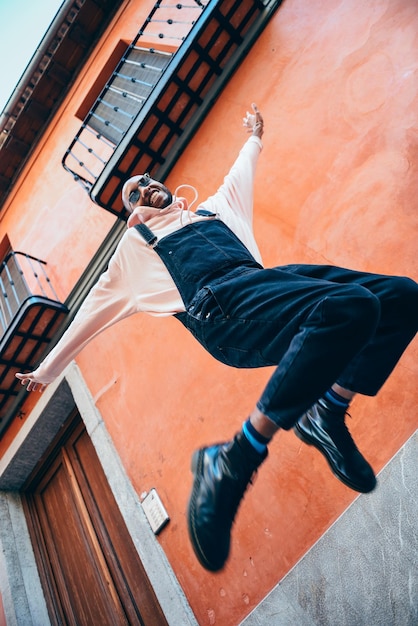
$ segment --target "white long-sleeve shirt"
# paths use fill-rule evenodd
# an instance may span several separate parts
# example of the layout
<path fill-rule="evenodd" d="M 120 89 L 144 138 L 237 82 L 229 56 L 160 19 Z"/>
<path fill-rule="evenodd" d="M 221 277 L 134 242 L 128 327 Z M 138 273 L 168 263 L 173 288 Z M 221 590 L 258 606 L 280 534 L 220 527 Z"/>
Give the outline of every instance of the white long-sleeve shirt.
<path fill-rule="evenodd" d="M 101 276 L 84 301 L 73 321 L 60 340 L 31 376 L 38 382 L 46 384 L 52 382 L 91 340 L 111 325 L 135 313 L 142 312 L 155 316 L 169 316 L 185 310 L 181 296 L 171 276 L 157 253 L 147 245 L 135 228 L 128 228 L 122 237 L 109 263 L 108 268 Z M 197 209 L 206 209 L 216 214 L 237 236 L 249 250 L 257 261 L 261 263 L 261 256 L 253 234 L 253 188 L 256 165 L 262 146 L 261 140 L 255 136 L 251 136 L 244 145 L 230 171 L 215 194 L 198 205 Z M 146 208 L 144 213 L 146 224 L 160 240 L 191 222 L 208 219 L 185 210 L 183 202 L 175 201 L 164 210 Z"/>

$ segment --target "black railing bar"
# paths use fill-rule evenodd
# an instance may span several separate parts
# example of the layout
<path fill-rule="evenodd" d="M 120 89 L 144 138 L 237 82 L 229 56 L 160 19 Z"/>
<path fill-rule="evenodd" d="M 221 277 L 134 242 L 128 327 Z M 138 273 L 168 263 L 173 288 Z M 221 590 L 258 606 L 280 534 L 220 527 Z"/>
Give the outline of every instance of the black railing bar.
<path fill-rule="evenodd" d="M 71 150 L 69 150 L 66 155 L 66 159 L 67 157 L 71 157 L 80 167 L 84 167 L 84 163 L 80 161 L 78 156 L 76 156 L 74 152 Z M 68 170 L 70 171 L 74 174 L 73 170 Z"/>
<path fill-rule="evenodd" d="M 101 122 L 106 126 L 113 129 L 123 136 L 126 132 L 117 127 L 108 120 L 107 120 L 96 113 L 92 111 L 91 117 L 95 118 Z"/>
<path fill-rule="evenodd" d="M 81 176 L 81 174 L 77 173 L 73 170 L 67 165 L 65 160 L 67 156 L 71 155 L 71 152 L 67 152 L 67 153 L 62 161 L 62 165 L 65 171 L 66 171 L 73 177 L 74 181 L 81 185 L 86 192 L 89 193 L 94 183 L 98 177 L 94 177 L 94 182 L 88 180 Z"/>
<path fill-rule="evenodd" d="M 10 271 L 8 264 L 9 260 L 13 258 L 16 268 L 19 273 L 19 270 L 23 276 L 23 273 L 16 260 L 13 255 L 13 257 L 9 257 L 8 261 L 3 263 L 3 269 L 7 276 L 8 283 L 11 288 L 11 291 L 14 297 L 15 302 L 18 308 L 21 302 L 21 301 L 17 292 L 14 280 Z M 10 303 L 10 299 L 6 295 L 7 299 L 7 302 Z"/>
<path fill-rule="evenodd" d="M 70 151 L 71 152 L 68 152 L 67 156 L 72 158 L 80 168 L 85 168 L 84 163 L 83 161 L 80 161 L 80 159 L 74 152 Z M 71 171 L 73 171 L 72 169 Z"/>
<path fill-rule="evenodd" d="M 35 268 L 34 263 L 32 263 L 33 259 L 30 258 L 29 255 L 25 255 L 26 258 L 30 267 L 31 267 L 33 275 L 36 280 L 38 286 L 40 290 L 45 297 L 47 297 L 47 295 L 41 282 L 39 278 L 39 274 Z"/>
<path fill-rule="evenodd" d="M 4 297 L 6 300 L 8 297 L 8 295 L 5 289 L 3 282 L 3 280 L 0 274 L 0 295 Z"/>
<path fill-rule="evenodd" d="M 179 10 L 185 8 L 197 10 L 203 10 L 206 6 L 206 5 L 200 2 L 196 2 L 196 4 L 194 5 L 184 5 L 180 3 L 179 3 L 175 5 L 162 5 L 160 4 L 156 7 L 159 9 L 173 9 L 177 8 Z M 199 5 L 200 9 L 195 5 Z"/>
<path fill-rule="evenodd" d="M 133 65 L 140 68 L 161 73 L 166 69 L 164 68 L 150 65 L 144 62 L 139 62 L 134 60 L 128 59 L 126 59 L 124 63 L 124 64 L 128 64 Z"/>
<path fill-rule="evenodd" d="M 76 161 L 77 165 L 88 173 L 95 180 L 93 181 L 97 180 L 98 176 L 97 176 L 85 165 L 83 161 L 80 161 L 78 157 L 72 152 L 68 152 L 68 156 L 70 156 Z M 89 181 L 79 174 L 70 169 L 69 171 L 74 175 L 78 177 L 77 180 L 80 178 L 81 179 L 90 185 L 93 185 L 93 182 Z"/>
<path fill-rule="evenodd" d="M 1 323 L 3 333 L 2 334 L 7 330 L 8 326 L 8 324 L 3 312 L 1 308 L 0 309 L 0 325 Z"/>
<path fill-rule="evenodd" d="M 167 24 L 170 26 L 174 24 L 194 25 L 195 24 L 195 20 L 188 21 L 176 20 L 169 18 L 167 19 L 153 19 L 151 23 L 160 23 Z"/>
<path fill-rule="evenodd" d="M 57 302 L 61 302 L 60 301 L 56 292 L 53 286 L 49 277 L 46 272 L 44 265 L 40 265 L 39 269 L 41 274 L 42 274 L 44 279 L 48 286 L 48 288 L 50 292 L 54 297 Z M 50 299 L 51 299 L 48 294 L 48 297 L 46 293 L 44 290 L 44 295 Z"/>
<path fill-rule="evenodd" d="M 76 137 L 76 141 L 81 135 L 83 130 L 84 131 L 85 130 L 91 133 L 91 134 L 95 135 L 96 139 L 104 143 L 110 148 L 114 151 L 116 146 L 105 137 L 96 130 L 88 125 L 88 123 L 85 123 L 80 131 Z M 91 116 L 90 114 L 88 120 Z"/>
<path fill-rule="evenodd" d="M 170 39 L 184 41 L 185 37 L 178 37 L 167 35 L 163 34 L 165 33 L 161 33 L 149 32 L 147 30 L 146 34 L 148 38 L 148 36 L 156 37 L 160 39 Z"/>
<path fill-rule="evenodd" d="M 108 165 L 90 148 L 85 146 L 80 139 L 80 135 L 85 130 L 95 135 L 96 139 L 103 142 L 113 153 L 126 135 L 127 129 L 123 131 L 91 110 L 76 137 L 73 141 L 62 161 L 63 166 L 88 193 L 101 174 L 96 175 L 86 166 L 81 158 L 77 158 L 71 151 L 76 141 L 80 141 L 82 150 L 87 150 L 100 164 Z M 185 5 L 167 3 L 163 5 L 158 2 L 155 3 L 142 27 L 138 32 L 136 37 L 127 49 L 119 64 L 117 69 L 122 70 L 125 62 L 137 65 L 132 59 L 127 59 L 132 50 L 142 50 L 152 53 L 157 53 L 172 58 L 177 54 L 188 33 L 183 37 L 160 33 L 148 33 L 152 20 L 159 10 L 159 18 L 162 14 L 161 9 L 170 9 L 173 17 L 176 9 L 191 9 L 196 17 L 201 15 L 210 3 L 209 0 L 205 2 L 196 0 L 192 3 Z M 141 101 L 141 97 L 128 90 L 123 90 L 123 82 L 128 82 L 140 85 L 145 89 L 153 90 L 157 85 L 158 81 L 153 85 L 115 71 L 105 89 L 111 89 L 116 93 L 125 93 L 140 105 L 138 112 L 146 103 L 147 95 Z M 176 50 L 170 52 L 149 46 L 140 45 L 140 37 L 145 34 L 169 41 L 180 41 L 180 45 L 176 43 Z M 108 127 L 112 128 L 121 136 L 120 140 L 110 140 L 88 124 L 93 117 Z M 75 171 L 65 163 L 70 154 L 77 165 L 91 180 L 85 178 L 82 174 Z M 122 82 L 121 91 L 118 92 L 118 88 L 110 85 L 118 76 Z M 191 21 L 189 30 L 195 26 L 195 21 Z"/>
<path fill-rule="evenodd" d="M 146 99 L 146 97 L 143 97 L 126 90 L 113 86 L 109 86 L 109 91 L 113 91 L 113 92 L 117 93 L 123 97 L 126 98 L 133 100 L 142 104 Z"/>
<path fill-rule="evenodd" d="M 5 260 L 1 262 L 0 276 L 0 280 L 3 272 L 4 270 L 7 274 L 7 262 L 9 258 L 9 256 L 7 256 Z"/>
<path fill-rule="evenodd" d="M 89 146 L 80 139 L 80 137 L 77 137 L 77 142 L 79 143 L 91 154 L 105 165 L 107 164 L 107 161 L 103 159 L 100 155 L 95 152 L 94 149 Z"/>
<path fill-rule="evenodd" d="M 21 252 L 12 250 L 6 257 L 5 262 L 7 263 L 12 258 L 15 265 L 16 270 L 20 275 L 25 289 L 27 294 L 31 293 L 25 274 L 18 260 L 18 255 L 26 258 L 30 258 L 38 263 L 42 263 L 46 264 L 46 262 L 40 260 L 26 253 Z"/>
<path fill-rule="evenodd" d="M 15 262 L 18 270 L 21 275 L 24 276 L 24 273 L 20 266 L 20 265 L 16 257 L 20 256 L 35 261 L 40 264 L 47 265 L 46 261 L 44 261 L 27 253 L 16 250 L 12 251 L 7 255 L 6 260 L 7 260 L 11 257 L 15 257 Z"/>
<path fill-rule="evenodd" d="M 27 261 L 34 277 L 35 278 L 38 285 L 44 296 L 46 296 L 46 294 L 39 280 L 39 275 L 35 268 L 33 262 L 32 264 L 33 259 L 30 259 L 28 255 L 25 255 Z"/>
<path fill-rule="evenodd" d="M 11 317 L 13 316 L 13 312 L 10 303 L 6 288 L 2 278 L 0 276 L 0 287 L 2 294 L 4 303 L 7 309 L 9 316 Z"/>
<path fill-rule="evenodd" d="M 135 115 L 133 115 L 125 111 L 118 106 L 113 105 L 105 100 L 105 99 L 100 98 L 97 102 L 98 102 L 104 106 L 111 109 L 115 112 L 130 118 L 132 121 L 135 117 Z"/>
<path fill-rule="evenodd" d="M 158 49 L 153 48 L 138 46 L 132 46 L 131 50 L 141 51 L 151 53 L 151 54 L 156 52 L 160 55 L 168 56 L 172 57 L 174 53 L 169 52 L 161 50 L 156 50 Z"/>
<path fill-rule="evenodd" d="M 122 74 L 123 73 L 115 72 L 112 78 L 115 77 L 119 77 L 131 83 L 138 84 L 140 84 L 146 87 L 148 87 L 152 89 L 155 85 L 156 84 L 149 83 L 134 77 Z"/>

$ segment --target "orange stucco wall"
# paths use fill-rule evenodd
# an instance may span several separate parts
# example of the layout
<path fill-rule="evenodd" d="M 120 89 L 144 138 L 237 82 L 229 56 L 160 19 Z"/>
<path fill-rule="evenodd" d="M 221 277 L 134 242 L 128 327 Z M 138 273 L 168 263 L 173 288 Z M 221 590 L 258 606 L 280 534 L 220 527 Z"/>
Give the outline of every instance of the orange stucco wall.
<path fill-rule="evenodd" d="M 196 186 L 202 199 L 218 187 L 246 137 L 240 121 L 252 101 L 256 101 L 265 118 L 264 149 L 257 174 L 255 197 L 255 230 L 267 266 L 295 262 L 331 263 L 371 271 L 418 276 L 417 236 L 418 48 L 418 4 L 412 0 L 286 0 L 234 76 L 172 172 L 167 183 L 172 188 L 183 181 Z M 270 590 L 357 496 L 332 477 L 319 454 L 300 443 L 291 432 L 280 434 L 270 446 L 270 456 L 244 501 L 234 528 L 232 556 L 224 571 L 213 576 L 198 565 L 188 542 L 185 513 L 191 484 L 189 461 L 195 447 L 233 436 L 252 408 L 270 374 L 269 370 L 236 371 L 212 360 L 176 320 L 136 316 L 105 332 L 76 359 L 138 494 L 156 486 L 172 520 L 158 538 L 201 625 L 236 625 Z M 52 280 L 64 299 L 111 226 L 114 218 L 93 204 L 59 164 L 80 123 L 74 116 L 83 99 L 83 94 L 120 39 L 132 39 L 150 3 L 131 1 L 125 5 L 28 166 L 0 222 L 0 235 L 7 233 L 14 247 L 48 260 Z M 349 426 L 359 446 L 378 472 L 417 427 L 417 341 L 409 347 L 391 378 L 376 399 L 355 398 Z M 21 425 L 14 424 L 0 452 Z"/>

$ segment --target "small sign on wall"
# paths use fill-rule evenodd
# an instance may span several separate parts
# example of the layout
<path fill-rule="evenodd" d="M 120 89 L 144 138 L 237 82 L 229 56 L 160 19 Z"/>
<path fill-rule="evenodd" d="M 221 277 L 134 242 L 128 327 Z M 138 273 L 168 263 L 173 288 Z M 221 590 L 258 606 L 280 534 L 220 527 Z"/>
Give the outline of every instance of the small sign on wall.
<path fill-rule="evenodd" d="M 158 534 L 170 519 L 166 510 L 155 488 L 152 488 L 144 498 L 141 503 L 146 516 L 155 535 Z"/>

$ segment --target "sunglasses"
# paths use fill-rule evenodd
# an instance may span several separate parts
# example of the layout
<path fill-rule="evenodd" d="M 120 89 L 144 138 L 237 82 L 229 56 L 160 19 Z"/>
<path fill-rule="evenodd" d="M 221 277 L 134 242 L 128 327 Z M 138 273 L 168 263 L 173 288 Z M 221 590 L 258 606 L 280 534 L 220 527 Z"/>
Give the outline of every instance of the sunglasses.
<path fill-rule="evenodd" d="M 149 183 L 151 179 L 149 173 L 145 173 L 145 174 L 141 176 L 137 182 L 137 186 L 140 187 L 146 187 Z M 139 190 L 133 190 L 129 195 L 129 203 L 134 204 L 139 200 L 140 194 Z"/>

